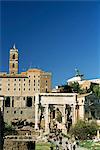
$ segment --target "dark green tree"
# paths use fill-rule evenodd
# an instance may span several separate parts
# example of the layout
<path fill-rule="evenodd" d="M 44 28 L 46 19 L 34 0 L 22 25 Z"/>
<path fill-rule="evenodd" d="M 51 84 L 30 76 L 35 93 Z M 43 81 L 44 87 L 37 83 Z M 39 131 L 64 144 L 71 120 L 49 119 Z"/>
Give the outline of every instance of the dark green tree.
<path fill-rule="evenodd" d="M 95 134 L 96 136 L 96 134 L 98 127 L 96 123 L 95 122 L 91 122 L 91 123 L 80 120 L 70 129 L 71 136 L 72 135 L 73 135 L 77 137 L 81 140 L 93 139 L 92 138 Z"/>
<path fill-rule="evenodd" d="M 80 86 L 78 82 L 73 82 L 75 83 L 71 83 L 71 85 L 70 85 L 72 89 L 73 92 L 78 93 L 82 90 L 81 89 Z"/>
<path fill-rule="evenodd" d="M 93 92 L 99 99 L 100 97 L 100 86 L 98 85 L 94 85 L 93 88 Z"/>

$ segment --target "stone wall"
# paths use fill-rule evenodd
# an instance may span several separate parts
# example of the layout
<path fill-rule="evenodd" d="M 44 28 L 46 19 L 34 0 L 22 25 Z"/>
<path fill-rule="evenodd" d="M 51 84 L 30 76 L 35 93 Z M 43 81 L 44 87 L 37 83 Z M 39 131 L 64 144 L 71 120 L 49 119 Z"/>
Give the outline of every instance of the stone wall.
<path fill-rule="evenodd" d="M 14 141 L 11 139 L 5 139 L 4 141 L 4 145 L 3 149 L 6 150 L 31 150 L 29 149 L 35 150 L 35 142 L 33 141 L 27 141 L 29 142 L 23 141 Z"/>
<path fill-rule="evenodd" d="M 25 120 L 25 119 L 30 122 L 33 122 L 34 124 L 35 116 L 34 107 L 31 107 L 27 108 L 29 107 L 22 108 L 24 107 L 20 108 L 16 108 L 6 107 L 4 111 L 4 121 L 9 124 L 11 124 L 11 122 L 15 119 L 21 120 Z"/>

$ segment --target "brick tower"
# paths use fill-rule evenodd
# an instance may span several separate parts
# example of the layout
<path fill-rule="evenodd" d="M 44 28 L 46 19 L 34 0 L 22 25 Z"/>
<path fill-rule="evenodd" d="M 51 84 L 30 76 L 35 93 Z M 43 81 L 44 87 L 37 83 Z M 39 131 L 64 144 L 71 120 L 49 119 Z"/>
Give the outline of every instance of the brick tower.
<path fill-rule="evenodd" d="M 12 74 L 17 74 L 18 72 L 18 49 L 16 49 L 15 44 L 14 44 L 13 48 L 10 49 L 10 53 L 9 62 L 9 73 Z"/>

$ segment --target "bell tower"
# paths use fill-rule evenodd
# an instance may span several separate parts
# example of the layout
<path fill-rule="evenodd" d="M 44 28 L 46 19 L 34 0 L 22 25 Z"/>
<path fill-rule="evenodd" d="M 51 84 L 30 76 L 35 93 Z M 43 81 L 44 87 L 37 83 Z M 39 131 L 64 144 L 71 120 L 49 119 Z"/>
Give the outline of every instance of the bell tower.
<path fill-rule="evenodd" d="M 18 72 L 18 50 L 15 46 L 15 45 L 14 43 L 13 48 L 10 49 L 9 63 L 9 74 L 17 74 Z"/>

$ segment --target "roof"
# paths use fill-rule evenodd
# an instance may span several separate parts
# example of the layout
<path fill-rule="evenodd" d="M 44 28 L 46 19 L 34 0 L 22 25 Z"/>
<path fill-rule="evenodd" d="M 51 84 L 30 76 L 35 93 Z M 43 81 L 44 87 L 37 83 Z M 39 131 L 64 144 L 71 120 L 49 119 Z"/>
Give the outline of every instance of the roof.
<path fill-rule="evenodd" d="M 73 77 L 67 80 L 67 82 L 77 82 L 82 80 L 80 76 L 76 76 L 78 77 Z"/>

